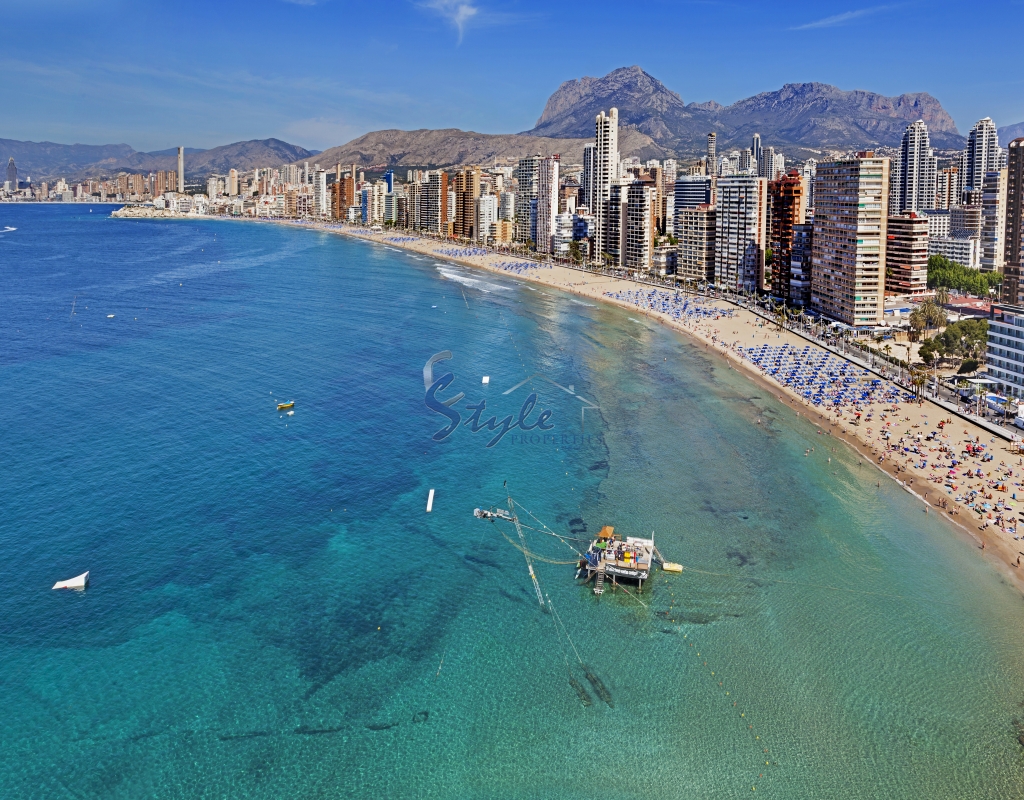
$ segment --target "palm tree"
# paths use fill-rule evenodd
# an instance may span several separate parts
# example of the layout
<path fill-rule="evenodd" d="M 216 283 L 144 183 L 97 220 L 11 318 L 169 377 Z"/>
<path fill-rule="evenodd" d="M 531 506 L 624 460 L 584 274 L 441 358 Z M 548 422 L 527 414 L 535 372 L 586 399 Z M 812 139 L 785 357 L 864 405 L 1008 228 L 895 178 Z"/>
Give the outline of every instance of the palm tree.
<path fill-rule="evenodd" d="M 949 300 L 949 293 L 948 288 L 941 286 L 935 288 L 934 301 L 939 307 L 944 306 Z"/>

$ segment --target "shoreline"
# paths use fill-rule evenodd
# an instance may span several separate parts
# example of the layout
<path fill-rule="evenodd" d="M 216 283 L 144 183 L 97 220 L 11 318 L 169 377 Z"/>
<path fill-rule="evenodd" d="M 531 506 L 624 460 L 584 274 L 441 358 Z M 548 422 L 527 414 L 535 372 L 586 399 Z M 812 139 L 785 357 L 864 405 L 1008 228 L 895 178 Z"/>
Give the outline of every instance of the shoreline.
<path fill-rule="evenodd" d="M 475 246 L 422 237 L 405 230 L 375 232 L 338 223 L 299 223 L 287 220 L 261 220 L 304 229 L 338 234 L 474 269 L 479 269 L 567 292 L 589 300 L 614 305 L 660 323 L 723 357 L 730 369 L 742 369 L 747 378 L 817 426 L 822 434 L 838 439 L 923 504 L 923 510 L 947 520 L 957 534 L 972 542 L 1003 575 L 1024 595 L 1024 555 L 1021 569 L 1015 566 L 1018 555 L 1024 554 L 1024 521 L 1017 529 L 1020 540 L 993 524 L 984 527 L 985 517 L 954 501 L 955 493 L 947 489 L 945 477 L 936 481 L 936 469 L 919 468 L 914 456 L 887 451 L 881 437 L 882 419 L 850 423 L 850 409 L 844 407 L 838 414 L 829 406 L 814 407 L 793 389 L 775 380 L 737 351 L 740 339 L 750 334 L 752 343 L 811 348 L 817 354 L 830 355 L 854 366 L 851 362 L 787 330 L 780 330 L 749 310 L 720 299 L 692 294 L 705 308 L 731 312 L 730 316 L 686 321 L 674 319 L 664 312 L 643 307 L 605 292 L 661 292 L 671 296 L 676 292 L 625 279 L 535 262 L 527 256 L 495 253 Z M 959 493 L 975 488 L 989 493 L 995 502 L 996 494 L 1013 507 L 1011 478 L 1005 478 L 1006 492 L 985 487 L 990 474 L 1003 463 L 1020 485 L 1022 510 L 1024 514 L 1024 459 L 1010 453 L 1009 445 L 967 420 L 955 416 L 935 440 L 954 448 L 969 441 L 985 443 L 993 467 L 983 478 L 954 477 Z M 949 418 L 949 412 L 925 398 L 918 402 L 899 401 L 897 416 L 888 421 L 894 435 L 913 437 L 937 429 L 936 422 L 928 422 L 929 415 L 937 421 Z M 866 413 L 890 416 L 892 405 L 878 401 L 867 405 Z M 512 270 L 500 268 L 499 264 L 530 265 Z M 941 508 L 936 501 L 947 497 L 948 509 Z M 931 456 L 916 454 L 917 459 L 931 460 Z M 981 466 L 972 458 L 972 471 Z M 961 471 L 967 468 L 966 461 L 957 465 Z"/>

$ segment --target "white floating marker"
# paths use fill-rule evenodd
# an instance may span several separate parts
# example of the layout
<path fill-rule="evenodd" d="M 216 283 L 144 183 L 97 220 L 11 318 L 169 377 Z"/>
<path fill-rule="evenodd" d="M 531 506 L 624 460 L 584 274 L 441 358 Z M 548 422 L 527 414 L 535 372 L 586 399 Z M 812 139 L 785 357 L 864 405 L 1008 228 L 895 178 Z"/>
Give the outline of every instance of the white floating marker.
<path fill-rule="evenodd" d="M 488 385 L 489 383 L 489 376 L 483 376 L 482 380 L 482 384 L 484 385 Z"/>
<path fill-rule="evenodd" d="M 432 507 L 433 503 L 435 490 L 430 488 L 426 507 L 426 512 L 429 513 L 432 511 Z"/>

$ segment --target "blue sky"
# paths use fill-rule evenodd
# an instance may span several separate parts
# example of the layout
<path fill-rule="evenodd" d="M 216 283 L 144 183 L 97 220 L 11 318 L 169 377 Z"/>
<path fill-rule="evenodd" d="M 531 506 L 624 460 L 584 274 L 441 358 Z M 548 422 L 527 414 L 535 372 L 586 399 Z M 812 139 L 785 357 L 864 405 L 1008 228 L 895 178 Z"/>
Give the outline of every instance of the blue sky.
<path fill-rule="evenodd" d="M 276 137 L 310 148 L 324 149 L 379 128 L 456 127 L 494 133 L 532 128 L 549 94 L 566 80 L 637 63 L 689 102 L 713 99 L 725 104 L 791 82 L 818 81 L 891 95 L 925 90 L 940 100 L 964 134 L 979 117 L 991 116 L 999 126 L 1024 121 L 1024 81 L 1019 42 L 1024 2 L 901 2 L 875 5 L 859 2 L 669 2 L 617 3 L 601 0 L 397 0 L 375 3 L 352 0 L 217 0 L 144 3 L 121 0 L 0 0 L 0 138 L 90 143 L 125 142 L 142 151 L 177 146 L 209 147 L 245 139 Z"/>

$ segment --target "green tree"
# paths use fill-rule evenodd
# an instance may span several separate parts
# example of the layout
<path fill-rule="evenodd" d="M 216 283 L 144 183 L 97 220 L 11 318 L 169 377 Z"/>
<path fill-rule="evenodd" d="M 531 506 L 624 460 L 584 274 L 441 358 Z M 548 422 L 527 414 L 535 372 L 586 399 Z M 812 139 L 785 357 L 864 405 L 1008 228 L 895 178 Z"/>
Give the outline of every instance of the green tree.
<path fill-rule="evenodd" d="M 569 256 L 572 261 L 577 264 L 581 263 L 583 259 L 582 251 L 579 243 L 577 240 L 573 240 L 569 246 Z"/>
<path fill-rule="evenodd" d="M 936 254 L 929 257 L 927 284 L 929 288 L 940 288 L 957 290 L 981 297 L 988 297 L 990 289 L 998 287 L 1002 281 L 1002 275 L 996 272 L 988 273 L 982 273 L 978 270 L 968 268 L 941 255 Z"/>

